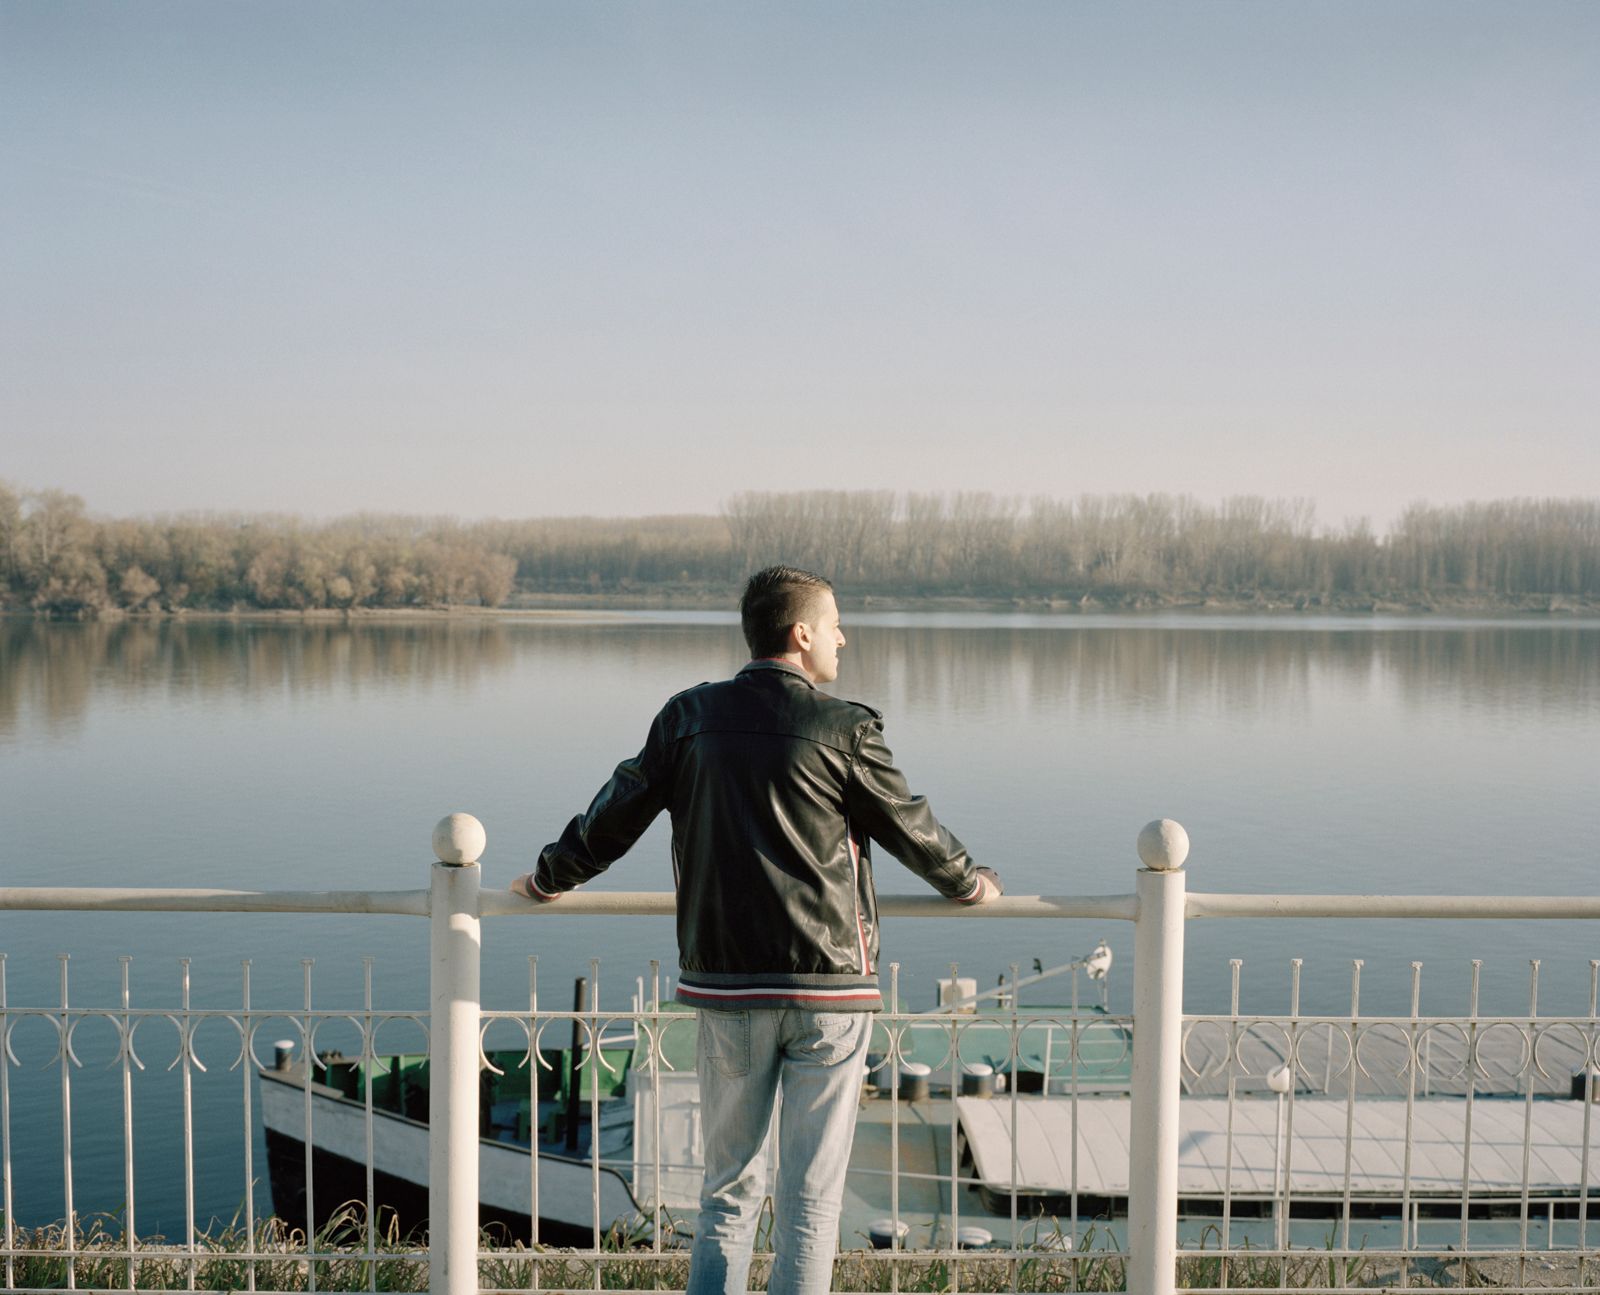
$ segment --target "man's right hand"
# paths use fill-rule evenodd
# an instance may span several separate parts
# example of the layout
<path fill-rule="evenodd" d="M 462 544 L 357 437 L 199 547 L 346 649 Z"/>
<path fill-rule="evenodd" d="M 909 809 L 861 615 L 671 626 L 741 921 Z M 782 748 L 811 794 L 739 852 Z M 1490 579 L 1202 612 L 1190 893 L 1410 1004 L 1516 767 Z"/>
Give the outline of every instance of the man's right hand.
<path fill-rule="evenodd" d="M 980 894 L 974 899 L 967 902 L 975 904 L 983 904 L 991 902 L 1004 894 L 1004 887 L 997 873 L 988 867 L 979 866 L 977 870 L 981 885 Z"/>

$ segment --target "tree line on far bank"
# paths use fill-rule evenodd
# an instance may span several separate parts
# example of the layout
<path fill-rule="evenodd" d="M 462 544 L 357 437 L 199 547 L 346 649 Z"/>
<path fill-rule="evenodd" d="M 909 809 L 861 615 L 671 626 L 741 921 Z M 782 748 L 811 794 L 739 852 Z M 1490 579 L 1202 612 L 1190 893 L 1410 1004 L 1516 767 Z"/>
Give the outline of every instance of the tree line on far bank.
<path fill-rule="evenodd" d="M 929 494 L 864 491 L 746 492 L 729 499 L 720 515 L 481 521 L 373 515 L 310 523 L 294 517 L 203 515 L 130 519 L 96 518 L 80 498 L 57 490 L 21 491 L 0 482 L 0 607 L 63 616 L 177 610 L 404 608 L 503 604 L 516 595 L 727 595 L 754 569 L 779 560 L 822 572 L 853 594 L 1092 599 L 1116 605 L 1198 599 L 1347 603 L 1353 600 L 1600 598 L 1600 499 L 1519 499 L 1444 506 L 1413 504 L 1384 536 L 1364 522 L 1320 529 L 1310 501 L 1236 497 L 1211 506 L 1186 496 L 1132 495 L 1018 499 L 973 492 Z"/>

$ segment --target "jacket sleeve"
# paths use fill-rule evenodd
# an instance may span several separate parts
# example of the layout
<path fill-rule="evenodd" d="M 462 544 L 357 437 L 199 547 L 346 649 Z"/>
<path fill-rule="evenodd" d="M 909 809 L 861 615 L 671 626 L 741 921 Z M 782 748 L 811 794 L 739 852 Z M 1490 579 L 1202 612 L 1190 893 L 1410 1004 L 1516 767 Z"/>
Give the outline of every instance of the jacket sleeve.
<path fill-rule="evenodd" d="M 939 823 L 923 797 L 912 794 L 882 737 L 882 720 L 874 718 L 863 727 L 855 752 L 846 792 L 847 809 L 853 822 L 948 899 L 968 903 L 977 901 L 981 893 L 981 879 L 963 844 Z"/>
<path fill-rule="evenodd" d="M 640 754 L 619 764 L 608 782 L 599 791 L 585 812 L 573 818 L 557 841 L 544 846 L 532 878 L 533 888 L 546 897 L 557 896 L 600 874 L 631 847 L 669 803 L 671 786 L 671 746 L 667 739 L 663 717 L 658 714 Z"/>

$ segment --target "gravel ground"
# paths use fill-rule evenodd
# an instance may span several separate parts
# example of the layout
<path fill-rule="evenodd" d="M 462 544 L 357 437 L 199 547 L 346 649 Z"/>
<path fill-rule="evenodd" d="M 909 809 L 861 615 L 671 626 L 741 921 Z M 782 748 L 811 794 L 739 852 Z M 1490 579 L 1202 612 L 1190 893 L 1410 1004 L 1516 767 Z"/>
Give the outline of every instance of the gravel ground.
<path fill-rule="evenodd" d="M 1575 1254 L 1531 1255 L 1524 1265 L 1517 1256 L 1476 1256 L 1468 1258 L 1464 1282 L 1460 1262 L 1453 1259 L 1419 1259 L 1412 1262 L 1407 1285 L 1412 1288 L 1465 1288 L 1513 1291 L 1594 1290 L 1600 1286 L 1600 1258 L 1590 1252 L 1580 1272 L 1580 1256 Z M 1400 1289 L 1399 1265 L 1380 1260 L 1364 1277 L 1362 1286 L 1376 1289 Z"/>

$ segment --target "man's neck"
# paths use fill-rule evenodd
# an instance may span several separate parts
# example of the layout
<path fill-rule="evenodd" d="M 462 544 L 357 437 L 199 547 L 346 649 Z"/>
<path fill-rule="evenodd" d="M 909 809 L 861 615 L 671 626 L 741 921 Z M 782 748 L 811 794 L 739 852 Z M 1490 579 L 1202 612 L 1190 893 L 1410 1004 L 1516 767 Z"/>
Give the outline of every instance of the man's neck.
<path fill-rule="evenodd" d="M 780 664 L 790 666 L 802 673 L 814 685 L 816 681 L 804 664 L 799 653 L 789 653 L 775 656 L 752 658 L 751 664 L 764 663 Z"/>

